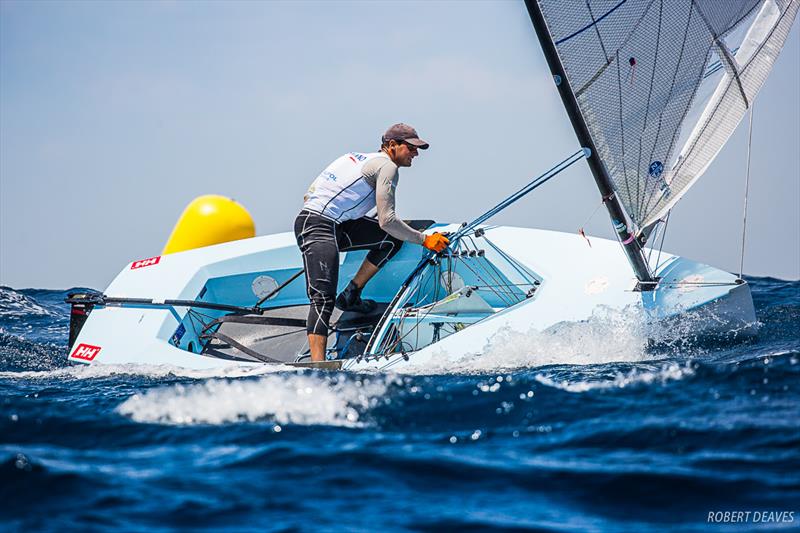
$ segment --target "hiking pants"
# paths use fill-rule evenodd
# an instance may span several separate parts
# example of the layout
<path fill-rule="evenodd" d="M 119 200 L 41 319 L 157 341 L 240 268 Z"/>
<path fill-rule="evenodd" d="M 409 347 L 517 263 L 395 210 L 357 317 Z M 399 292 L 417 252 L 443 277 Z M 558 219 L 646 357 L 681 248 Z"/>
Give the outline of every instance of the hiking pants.
<path fill-rule="evenodd" d="M 350 220 L 339 223 L 308 210 L 302 210 L 295 220 L 294 232 L 303 257 L 308 295 L 310 302 L 307 324 L 307 332 L 327 336 L 330 318 L 333 312 L 338 281 L 339 259 L 339 251 L 370 250 L 367 257 L 370 262 L 380 268 L 398 252 L 404 242 L 383 231 L 376 220 L 365 218 Z"/>

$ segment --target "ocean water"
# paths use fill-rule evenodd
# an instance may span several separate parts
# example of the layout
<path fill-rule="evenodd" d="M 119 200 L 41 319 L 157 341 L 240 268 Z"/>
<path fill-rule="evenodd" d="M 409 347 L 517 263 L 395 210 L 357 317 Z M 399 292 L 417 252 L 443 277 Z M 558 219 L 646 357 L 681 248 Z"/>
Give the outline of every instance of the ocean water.
<path fill-rule="evenodd" d="M 506 335 L 487 348 L 482 356 L 454 367 L 410 374 L 359 374 L 277 370 L 204 372 L 152 366 L 70 367 L 65 363 L 68 316 L 63 291 L 0 288 L 0 530 L 104 531 L 245 530 L 455 531 L 512 530 L 567 531 L 697 531 L 797 530 L 800 525 L 800 283 L 766 278 L 750 278 L 761 331 L 755 340 L 723 345 L 674 342 L 656 349 L 626 332 L 631 326 L 618 318 L 571 325 L 555 336 Z"/>

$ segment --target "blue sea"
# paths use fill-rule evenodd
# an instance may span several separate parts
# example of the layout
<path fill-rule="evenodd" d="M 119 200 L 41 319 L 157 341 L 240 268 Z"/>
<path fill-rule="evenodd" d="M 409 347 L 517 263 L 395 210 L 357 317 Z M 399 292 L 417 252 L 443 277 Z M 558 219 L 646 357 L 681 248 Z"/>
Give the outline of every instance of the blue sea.
<path fill-rule="evenodd" d="M 198 531 L 205 530 L 266 531 L 698 531 L 798 530 L 800 523 L 800 282 L 750 277 L 760 328 L 757 339 L 731 344 L 672 343 L 656 348 L 628 333 L 624 319 L 577 324 L 554 336 L 511 336 L 471 362 L 425 374 L 360 374 L 278 370 L 198 372 L 160 366 L 70 366 L 65 362 L 69 308 L 63 301 L 67 291 L 0 288 L 0 531 Z"/>

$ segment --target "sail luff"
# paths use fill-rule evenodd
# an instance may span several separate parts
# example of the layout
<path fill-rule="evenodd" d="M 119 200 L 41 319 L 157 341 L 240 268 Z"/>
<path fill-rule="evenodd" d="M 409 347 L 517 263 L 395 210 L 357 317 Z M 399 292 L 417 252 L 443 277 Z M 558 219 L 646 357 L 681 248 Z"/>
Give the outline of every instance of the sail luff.
<path fill-rule="evenodd" d="M 578 104 L 567 77 L 547 25 L 536 0 L 526 0 L 526 5 L 561 98 L 579 141 L 583 147 L 588 148 L 592 154 L 586 159 L 607 209 L 613 225 L 636 277 L 648 289 L 653 281 L 641 248 L 629 228 L 628 220 L 621 204 L 615 193 L 612 182 L 586 124 L 579 110 Z M 614 9 L 624 4 L 626 0 L 622 0 Z M 608 16 L 611 12 L 607 12 L 600 19 Z M 594 25 L 600 20 L 593 20 Z"/>

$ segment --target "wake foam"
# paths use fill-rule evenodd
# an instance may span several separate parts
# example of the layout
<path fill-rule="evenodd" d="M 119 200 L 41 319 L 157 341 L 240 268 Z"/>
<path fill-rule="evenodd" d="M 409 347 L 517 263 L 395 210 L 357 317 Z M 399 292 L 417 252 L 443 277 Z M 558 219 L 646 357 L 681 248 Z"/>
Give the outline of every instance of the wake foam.
<path fill-rule="evenodd" d="M 525 332 L 504 328 L 490 338 L 480 351 L 466 354 L 449 354 L 443 351 L 424 364 L 414 364 L 413 354 L 410 366 L 396 368 L 398 372 L 416 374 L 436 374 L 445 373 L 462 374 L 494 372 L 551 365 L 596 365 L 617 362 L 629 363 L 648 362 L 680 354 L 691 353 L 694 357 L 704 351 L 696 345 L 696 339 L 693 333 L 697 328 L 696 317 L 690 317 L 668 325 L 649 322 L 639 308 L 619 310 L 608 308 L 598 308 L 590 318 L 584 321 L 559 323 L 545 330 L 531 329 Z"/>
<path fill-rule="evenodd" d="M 262 365 L 258 366 L 246 365 L 231 365 L 223 367 L 199 370 L 169 365 L 160 365 L 132 364 L 95 364 L 91 365 L 73 364 L 52 370 L 36 371 L 0 372 L 0 378 L 25 379 L 59 379 L 66 380 L 99 379 L 117 376 L 133 376 L 157 379 L 173 377 L 198 379 L 219 378 L 231 378 L 244 377 L 293 370 L 292 367 L 281 365 Z"/>
<path fill-rule="evenodd" d="M 358 427 L 366 424 L 363 418 L 366 411 L 382 403 L 391 381 L 387 378 L 354 378 L 342 375 L 327 376 L 315 374 L 282 375 L 265 376 L 252 380 L 212 380 L 190 385 L 179 384 L 160 388 L 132 396 L 116 409 L 119 413 L 137 422 L 182 425 L 267 421 L 279 424 L 274 430 L 280 431 L 280 424 L 319 425 Z"/>

